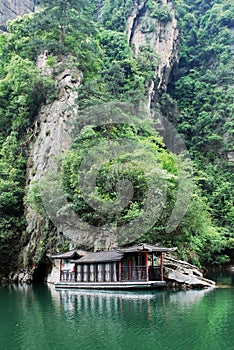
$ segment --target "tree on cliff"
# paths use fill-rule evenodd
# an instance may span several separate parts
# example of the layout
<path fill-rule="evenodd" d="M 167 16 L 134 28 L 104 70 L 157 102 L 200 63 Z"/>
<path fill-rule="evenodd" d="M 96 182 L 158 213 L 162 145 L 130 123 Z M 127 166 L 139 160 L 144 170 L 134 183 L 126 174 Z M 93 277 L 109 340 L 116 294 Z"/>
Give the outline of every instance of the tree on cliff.
<path fill-rule="evenodd" d="M 83 1 L 69 0 L 43 0 L 39 2 L 42 8 L 35 15 L 34 20 L 32 26 L 32 30 L 41 31 L 43 32 L 46 40 L 46 42 L 51 41 L 53 42 L 53 46 L 58 46 L 59 53 L 64 53 L 69 41 L 70 39 L 70 46 L 75 45 L 74 40 L 82 39 L 81 32 L 84 37 L 87 32 L 90 33 L 92 26 L 89 20 L 89 25 L 87 25 L 87 19 L 85 14 L 86 10 Z M 49 35 L 45 33 L 49 30 Z"/>
<path fill-rule="evenodd" d="M 108 145 L 109 141 L 116 142 L 125 137 L 140 145 L 150 146 L 156 159 L 160 156 L 165 182 L 168 186 L 168 196 L 161 220 L 144 236 L 144 240 L 171 245 L 178 245 L 181 256 L 197 263 L 223 263 L 226 259 L 224 247 L 233 248 L 233 211 L 232 183 L 233 173 L 230 163 L 225 173 L 223 155 L 226 149 L 226 139 L 232 141 L 233 129 L 231 114 L 232 101 L 231 96 L 231 36 L 232 16 L 227 6 L 232 0 L 224 0 L 225 4 L 219 4 L 220 0 L 212 1 L 175 1 L 180 18 L 181 32 L 181 58 L 176 77 L 169 85 L 168 92 L 154 102 L 156 106 L 161 105 L 162 113 L 173 122 L 178 121 L 178 130 L 184 135 L 191 153 L 196 162 L 195 177 L 201 189 L 196 188 L 191 205 L 183 221 L 172 234 L 165 235 L 165 225 L 175 202 L 177 186 L 177 173 L 172 171 L 173 158 L 162 145 L 157 149 L 157 134 L 143 134 L 141 129 L 132 130 L 115 124 L 105 132 L 105 128 L 87 129 L 80 139 L 75 139 L 71 151 L 65 157 L 63 171 L 63 184 L 69 204 L 77 215 L 92 225 L 107 224 L 112 228 L 127 225 L 142 213 L 146 200 L 143 191 L 147 178 L 141 170 L 137 159 L 125 164 L 125 158 L 118 157 L 120 165 L 115 167 L 116 162 L 107 162 L 99 169 L 95 191 L 89 190 L 91 200 L 95 203 L 102 202 L 104 209 L 116 203 L 121 198 L 121 190 L 119 197 L 115 184 L 124 184 L 120 181 L 124 177 L 136 187 L 131 202 L 120 211 L 115 210 L 114 215 L 104 210 L 98 212 L 95 217 L 93 208 L 82 199 L 77 173 L 81 157 L 93 148 L 99 151 L 98 144 Z M 103 102 L 117 100 L 122 102 L 131 101 L 135 106 L 135 101 L 148 98 L 146 81 L 153 79 L 157 58 L 147 43 L 142 47 L 137 59 L 132 53 L 125 30 L 126 14 L 121 6 L 134 3 L 130 0 L 101 1 L 99 0 L 85 1 L 85 5 L 78 0 L 40 0 L 40 10 L 8 23 L 8 33 L 0 37 L 0 257 L 4 256 L 5 266 L 1 262 L 0 275 L 14 269 L 11 264 L 17 263 L 18 251 L 29 238 L 24 232 L 25 228 L 23 200 L 25 181 L 26 149 L 30 136 L 30 129 L 41 103 L 54 96 L 53 81 L 45 81 L 46 77 L 40 77 L 35 67 L 35 61 L 39 53 L 44 50 L 49 50 L 52 56 L 73 54 L 76 64 L 84 74 L 83 84 L 79 89 L 79 108 L 83 110 L 91 106 L 103 106 Z M 213 207 L 212 216 L 218 219 L 220 226 L 220 232 L 213 227 L 206 209 L 209 202 Z M 87 11 L 99 4 L 97 16 L 95 12 L 97 35 L 93 35 L 93 24 Z M 180 112 L 176 115 L 172 97 L 176 99 Z M 213 8 L 209 11 L 202 6 L 210 3 Z M 130 157 L 138 156 L 136 148 L 131 152 Z M 222 134 L 225 142 L 224 147 L 220 141 Z M 188 8 L 188 3 L 194 3 L 194 7 Z M 223 230 L 227 226 L 228 231 Z"/>

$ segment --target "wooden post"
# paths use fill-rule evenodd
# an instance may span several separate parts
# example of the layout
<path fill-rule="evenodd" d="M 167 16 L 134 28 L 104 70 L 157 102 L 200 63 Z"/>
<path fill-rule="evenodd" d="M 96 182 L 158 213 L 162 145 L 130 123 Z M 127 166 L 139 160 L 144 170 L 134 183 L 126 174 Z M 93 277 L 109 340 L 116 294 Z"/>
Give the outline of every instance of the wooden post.
<path fill-rule="evenodd" d="M 132 280 L 132 261 L 130 256 L 128 259 L 129 276 L 129 279 Z"/>
<path fill-rule="evenodd" d="M 60 259 L 60 282 L 62 278 L 62 259 Z"/>
<path fill-rule="evenodd" d="M 97 276 L 97 264 L 94 264 L 94 269 L 93 274 L 94 272 L 94 279 L 93 277 L 94 282 L 97 282 L 98 281 Z"/>
<path fill-rule="evenodd" d="M 160 263 L 161 277 L 161 281 L 164 281 L 164 277 L 163 266 L 163 254 L 161 251 L 160 258 Z"/>
<path fill-rule="evenodd" d="M 119 261 L 119 281 L 122 281 L 122 263 L 123 262 Z"/>
<path fill-rule="evenodd" d="M 117 282 L 117 263 L 113 262 L 115 263 L 112 263 L 112 280 L 113 282 Z"/>
<path fill-rule="evenodd" d="M 148 264 L 148 252 L 146 252 L 146 279 L 148 282 L 149 278 Z"/>
<path fill-rule="evenodd" d="M 142 254 L 141 256 L 138 252 L 137 259 L 137 264 L 138 268 L 137 269 L 137 279 L 140 280 L 142 279 L 142 272 L 143 266 L 142 268 L 143 263 L 141 257 L 142 259 Z"/>
<path fill-rule="evenodd" d="M 74 281 L 77 282 L 77 264 L 75 264 L 74 267 Z"/>

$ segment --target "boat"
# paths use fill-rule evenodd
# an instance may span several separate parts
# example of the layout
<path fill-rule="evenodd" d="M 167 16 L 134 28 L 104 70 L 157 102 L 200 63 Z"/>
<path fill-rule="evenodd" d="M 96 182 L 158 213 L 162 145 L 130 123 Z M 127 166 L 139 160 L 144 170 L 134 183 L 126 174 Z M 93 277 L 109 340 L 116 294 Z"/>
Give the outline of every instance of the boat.
<path fill-rule="evenodd" d="M 163 253 L 173 252 L 178 248 L 168 248 L 144 243 L 142 243 L 131 247 L 114 249 L 110 251 L 89 252 L 80 250 L 75 250 L 64 253 L 55 254 L 50 256 L 52 260 L 59 261 L 59 277 L 55 284 L 55 289 L 88 289 L 111 290 L 126 290 L 153 289 L 165 287 L 166 283 L 164 279 Z"/>

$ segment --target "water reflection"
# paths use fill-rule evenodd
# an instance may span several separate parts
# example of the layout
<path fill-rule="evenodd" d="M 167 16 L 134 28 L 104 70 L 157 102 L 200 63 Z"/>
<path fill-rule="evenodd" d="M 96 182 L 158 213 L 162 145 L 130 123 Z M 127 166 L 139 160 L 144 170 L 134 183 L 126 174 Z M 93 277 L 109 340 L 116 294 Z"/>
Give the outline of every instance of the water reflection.
<path fill-rule="evenodd" d="M 79 341 L 84 342 L 83 334 L 88 333 L 90 338 L 86 343 L 91 347 L 91 339 L 95 339 L 95 349 L 126 349 L 126 341 L 129 349 L 157 349 L 164 350 L 172 349 L 185 350 L 190 349 L 225 350 L 232 349 L 233 339 L 231 321 L 234 315 L 231 305 L 232 294 L 221 295 L 218 290 L 210 289 L 175 292 L 164 291 L 144 292 L 106 292 L 84 291 L 59 291 L 51 290 L 56 307 L 60 309 L 66 319 L 76 324 L 76 331 L 80 334 Z"/>
<path fill-rule="evenodd" d="M 114 292 L 94 291 L 84 290 L 76 291 L 72 290 L 56 291 L 53 286 L 49 288 L 54 301 L 58 307 L 63 309 L 67 312 L 76 314 L 89 309 L 89 313 L 110 315 L 112 317 L 118 313 L 124 318 L 124 311 L 129 317 L 129 314 L 137 314 L 141 308 L 141 315 L 143 312 L 147 319 L 153 319 L 154 309 L 157 306 L 157 314 L 163 310 L 165 316 L 166 306 L 167 304 L 174 305 L 180 305 L 181 310 L 189 309 L 201 301 L 202 298 L 213 290 L 213 288 L 200 290 L 194 290 L 175 292 L 162 291 L 152 292 Z"/>
<path fill-rule="evenodd" d="M 233 286 L 234 288 L 234 266 L 230 265 L 226 270 L 217 270 L 213 272 L 211 272 L 207 274 L 207 278 L 209 278 L 215 280 L 218 286 L 221 287 L 225 286 L 228 287 Z"/>
<path fill-rule="evenodd" d="M 44 286 L 33 287 L 29 286 L 0 288 L 0 338 L 1 350 L 64 350 L 68 349 L 81 350 L 97 349 L 112 350 L 155 350 L 224 350 L 232 350 L 234 342 L 233 327 L 234 312 L 233 308 L 234 294 L 234 288 L 222 288 L 173 292 L 166 291 L 140 292 L 117 292 L 73 291 L 56 291 L 54 287 L 48 288 Z"/>

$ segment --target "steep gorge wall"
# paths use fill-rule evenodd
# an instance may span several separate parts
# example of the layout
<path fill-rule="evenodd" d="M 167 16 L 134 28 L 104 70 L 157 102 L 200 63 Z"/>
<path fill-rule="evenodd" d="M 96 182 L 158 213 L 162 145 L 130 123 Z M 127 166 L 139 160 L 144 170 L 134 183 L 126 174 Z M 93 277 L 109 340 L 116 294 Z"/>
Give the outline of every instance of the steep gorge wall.
<path fill-rule="evenodd" d="M 37 64 L 42 74 L 54 74 L 56 96 L 51 104 L 43 105 L 36 120 L 33 132 L 35 137 L 30 146 L 26 182 L 28 187 L 48 174 L 55 158 L 63 153 L 70 146 L 69 123 L 72 121 L 73 113 L 70 108 L 76 109 L 75 102 L 77 96 L 73 89 L 78 87 L 82 82 L 82 74 L 68 63 L 63 66 L 62 62 L 58 63 L 53 71 L 46 66 L 47 55 L 43 55 L 38 58 Z M 133 9 L 127 20 L 128 26 L 128 36 L 129 44 L 132 48 L 136 56 L 139 54 L 140 46 L 149 45 L 158 58 L 158 63 L 155 74 L 155 79 L 152 80 L 149 86 L 147 103 L 150 114 L 151 112 L 151 104 L 156 99 L 160 99 L 160 94 L 166 90 L 172 68 L 178 59 L 178 50 L 179 52 L 177 21 L 171 2 L 163 0 L 162 5 L 168 6 L 171 16 L 171 20 L 165 22 L 155 18 L 151 18 L 145 6 L 146 1 L 139 1 L 135 0 Z M 37 268 L 43 258 L 43 253 L 46 249 L 53 250 L 56 239 L 60 239 L 60 234 L 59 230 L 50 232 L 49 221 L 43 218 L 33 206 L 32 204 L 27 204 L 25 208 L 25 212 L 27 223 L 27 240 L 23 247 L 20 259 L 18 275 L 23 282 L 31 279 L 32 275 Z M 24 1 L 19 7 L 19 2 L 15 1 L 4 0 L 7 5 L 11 4 L 11 12 L 6 12 L 6 5 L 3 24 L 8 19 L 34 10 L 34 1 Z M 147 32 L 142 28 L 150 18 L 151 30 Z"/>
<path fill-rule="evenodd" d="M 58 62 L 52 70 L 46 66 L 47 57 L 46 53 L 39 56 L 37 61 L 37 65 L 40 70 L 42 75 L 53 75 L 55 83 L 55 97 L 52 103 L 42 106 L 33 129 L 34 138 L 30 145 L 27 169 L 27 186 L 29 190 L 32 185 L 38 183 L 42 180 L 52 171 L 55 159 L 60 156 L 70 146 L 70 130 L 69 126 L 76 111 L 76 106 L 75 101 L 77 97 L 77 92 L 73 90 L 80 85 L 82 80 L 82 74 L 69 60 L 65 59 L 61 62 Z M 25 208 L 25 212 L 27 224 L 27 230 L 28 242 L 24 247 L 21 255 L 20 270 L 25 272 L 20 274 L 20 280 L 25 281 L 30 280 L 35 269 L 44 255 L 45 250 L 53 250 L 57 240 L 56 236 L 60 237 L 59 232 L 51 230 L 50 223 L 34 206 L 34 204 L 29 202 Z"/>
<path fill-rule="evenodd" d="M 164 134 L 164 127 L 161 118 L 162 114 L 160 104 L 162 93 L 166 92 L 172 70 L 179 61 L 179 52 L 180 48 L 178 22 L 176 12 L 171 1 L 169 0 L 162 0 L 157 4 L 159 11 L 163 9 L 168 13 L 168 18 L 152 15 L 149 8 L 147 6 L 147 1 L 135 0 L 134 3 L 134 8 L 128 19 L 128 41 L 135 55 L 138 56 L 142 47 L 150 47 L 150 48 L 157 58 L 157 66 L 155 72 L 155 76 L 148 85 L 148 97 L 146 102 L 146 106 L 148 111 L 148 118 L 157 119 L 157 127 Z M 153 107 L 157 107 L 157 117 L 155 110 Z"/>
<path fill-rule="evenodd" d="M 35 11 L 35 1 L 33 0 L 22 0 L 24 1 L 18 0 L 1 0 L 0 5 L 0 32 L 2 31 L 6 31 L 6 22 L 15 18 L 18 16 L 21 16 L 28 13 Z"/>
<path fill-rule="evenodd" d="M 128 19 L 128 38 L 130 46 L 132 47 L 136 56 L 139 54 L 140 48 L 148 44 L 158 58 L 158 64 L 156 72 L 157 81 L 154 85 L 153 89 L 157 92 L 166 90 L 171 71 L 174 65 L 178 60 L 179 46 L 178 31 L 176 14 L 171 1 L 166 0 L 162 0 L 160 6 L 168 9 L 170 15 L 170 19 L 164 20 L 155 17 L 151 17 L 149 11 L 146 6 L 146 1 L 141 2 L 135 1 L 134 9 L 131 15 Z"/>

